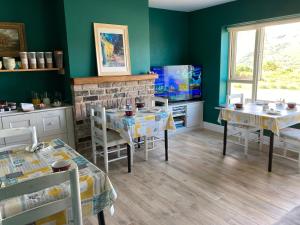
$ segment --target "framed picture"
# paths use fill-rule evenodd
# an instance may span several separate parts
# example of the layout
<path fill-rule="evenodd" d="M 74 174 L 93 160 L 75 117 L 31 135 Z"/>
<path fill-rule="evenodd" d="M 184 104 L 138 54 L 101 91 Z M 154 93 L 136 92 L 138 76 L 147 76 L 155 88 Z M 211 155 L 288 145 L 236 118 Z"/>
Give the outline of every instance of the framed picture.
<path fill-rule="evenodd" d="M 23 23 L 14 23 L 0 22 L 0 57 L 5 56 L 14 57 L 18 57 L 20 51 L 26 51 L 25 29 L 25 27 Z"/>
<path fill-rule="evenodd" d="M 129 42 L 128 37 L 128 27 L 121 25 L 104 24 L 98 23 L 94 23 L 94 31 L 97 62 L 98 76 L 106 76 L 127 75 L 131 74 Z"/>

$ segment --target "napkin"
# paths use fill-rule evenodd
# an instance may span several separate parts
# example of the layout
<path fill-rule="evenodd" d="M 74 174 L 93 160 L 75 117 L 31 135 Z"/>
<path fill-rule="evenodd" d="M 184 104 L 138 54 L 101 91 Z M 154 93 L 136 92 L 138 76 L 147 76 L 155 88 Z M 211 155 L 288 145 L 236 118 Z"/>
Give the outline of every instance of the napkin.
<path fill-rule="evenodd" d="M 23 111 L 34 111 L 34 105 L 30 103 L 21 103 L 21 107 Z"/>

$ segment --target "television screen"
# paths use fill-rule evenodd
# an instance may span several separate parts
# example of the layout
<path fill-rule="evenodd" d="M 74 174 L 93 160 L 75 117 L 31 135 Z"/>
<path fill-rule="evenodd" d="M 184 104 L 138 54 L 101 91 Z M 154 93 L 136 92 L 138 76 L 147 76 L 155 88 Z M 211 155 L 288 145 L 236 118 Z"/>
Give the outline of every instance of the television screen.
<path fill-rule="evenodd" d="M 201 79 L 202 69 L 200 66 L 184 65 L 180 65 L 177 66 L 152 67 L 152 71 L 158 74 L 158 78 L 155 81 L 155 96 L 165 97 L 169 99 L 169 101 L 178 101 L 196 99 L 201 99 Z"/>

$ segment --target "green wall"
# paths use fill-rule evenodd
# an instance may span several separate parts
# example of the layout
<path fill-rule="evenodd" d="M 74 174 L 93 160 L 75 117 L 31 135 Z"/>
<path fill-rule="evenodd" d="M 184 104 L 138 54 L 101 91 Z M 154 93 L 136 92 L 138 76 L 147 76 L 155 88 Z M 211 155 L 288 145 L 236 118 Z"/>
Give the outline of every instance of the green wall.
<path fill-rule="evenodd" d="M 185 12 L 180 12 L 160 9 L 150 8 L 149 11 L 150 33 L 150 58 L 151 66 L 176 65 L 185 64 L 189 63 L 189 22 L 189 14 Z"/>
<path fill-rule="evenodd" d="M 0 0 L 0 22 L 20 22 L 25 23 L 25 28 L 28 51 L 52 51 L 55 49 L 63 49 L 63 42 L 61 38 L 63 30 L 58 20 L 63 12 L 64 11 L 59 11 L 59 0 L 47 1 L 47 5 L 45 1 L 35 0 L 13 0 L 15 1 Z M 59 91 L 64 95 L 64 76 L 51 72 L 45 73 L 0 73 L 0 99 L 5 99 L 11 101 L 23 102 L 27 101 L 31 101 L 31 91 L 37 91 L 41 93 L 44 91 L 52 92 Z"/>
<path fill-rule="evenodd" d="M 132 74 L 145 73 L 149 71 L 150 65 L 149 29 L 149 17 L 148 0 L 88 0 L 90 1 L 82 0 L 64 0 L 68 48 L 70 76 L 73 77 L 96 76 L 97 72 L 96 59 L 93 26 L 93 22 L 126 25 L 129 27 L 129 41 L 130 49 Z"/>
<path fill-rule="evenodd" d="M 204 68 L 203 87 L 204 87 L 203 91 L 205 103 L 204 112 L 204 120 L 208 122 L 217 123 L 218 111 L 213 108 L 224 101 L 226 93 L 227 65 L 228 55 L 228 35 L 224 28 L 229 25 L 266 19 L 277 17 L 287 16 L 300 13 L 300 0 L 240 0 L 237 1 L 197 11 L 190 13 L 190 47 L 191 63 L 199 64 L 203 64 Z"/>

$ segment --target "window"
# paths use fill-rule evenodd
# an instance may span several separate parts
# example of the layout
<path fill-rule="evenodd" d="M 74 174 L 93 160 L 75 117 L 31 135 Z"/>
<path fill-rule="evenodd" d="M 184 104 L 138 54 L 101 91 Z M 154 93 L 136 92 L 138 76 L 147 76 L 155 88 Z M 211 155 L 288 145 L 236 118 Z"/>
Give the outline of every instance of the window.
<path fill-rule="evenodd" d="M 256 100 L 277 101 L 281 99 L 288 101 L 300 103 L 300 21 L 283 21 L 279 23 L 269 23 L 238 27 L 229 28 L 230 36 L 230 55 L 228 89 L 228 94 L 243 93 L 245 99 Z"/>

